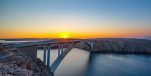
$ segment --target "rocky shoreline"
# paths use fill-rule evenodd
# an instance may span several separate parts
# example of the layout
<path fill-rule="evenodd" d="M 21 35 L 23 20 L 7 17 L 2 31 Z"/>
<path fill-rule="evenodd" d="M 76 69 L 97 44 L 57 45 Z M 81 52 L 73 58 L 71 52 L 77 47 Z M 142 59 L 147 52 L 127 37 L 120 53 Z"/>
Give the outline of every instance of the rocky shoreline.
<path fill-rule="evenodd" d="M 94 53 L 103 53 L 107 54 L 108 53 L 123 54 L 147 54 L 151 55 L 151 40 L 139 39 L 132 39 L 124 38 L 126 39 L 122 38 L 101 38 L 97 39 L 94 39 L 94 48 L 92 51 L 91 48 L 84 43 L 80 43 L 76 45 L 76 48 L 85 49 L 83 50 L 88 50 Z"/>
<path fill-rule="evenodd" d="M 40 59 L 37 59 L 37 62 L 34 62 L 30 57 L 25 55 L 18 51 L 20 50 L 16 49 L 11 50 L 7 49 L 3 49 L 1 46 L 0 49 L 0 76 L 53 76 L 53 73 L 51 73 L 51 70 L 45 65 L 43 63 Z"/>

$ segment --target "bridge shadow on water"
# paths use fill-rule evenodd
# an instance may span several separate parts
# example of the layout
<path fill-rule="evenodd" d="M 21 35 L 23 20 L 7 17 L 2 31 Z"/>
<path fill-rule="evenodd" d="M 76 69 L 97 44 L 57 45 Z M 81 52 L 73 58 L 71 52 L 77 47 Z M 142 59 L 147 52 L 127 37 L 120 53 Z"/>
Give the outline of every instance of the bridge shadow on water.
<path fill-rule="evenodd" d="M 100 68 L 100 66 L 96 66 L 95 62 L 96 62 L 97 55 L 94 53 L 89 53 L 89 56 L 86 63 L 88 64 L 85 66 L 85 71 L 83 76 L 98 76 L 97 72 L 94 71 L 96 71 L 95 68 Z"/>

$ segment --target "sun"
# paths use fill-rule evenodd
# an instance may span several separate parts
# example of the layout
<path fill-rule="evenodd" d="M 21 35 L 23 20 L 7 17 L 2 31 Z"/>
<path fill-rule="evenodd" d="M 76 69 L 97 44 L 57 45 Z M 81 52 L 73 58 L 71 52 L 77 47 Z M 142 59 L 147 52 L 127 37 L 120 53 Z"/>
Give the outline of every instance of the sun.
<path fill-rule="evenodd" d="M 68 38 L 68 35 L 65 34 L 61 37 L 64 38 Z"/>
<path fill-rule="evenodd" d="M 61 38 L 69 38 L 69 33 L 68 32 L 64 32 L 60 34 Z"/>

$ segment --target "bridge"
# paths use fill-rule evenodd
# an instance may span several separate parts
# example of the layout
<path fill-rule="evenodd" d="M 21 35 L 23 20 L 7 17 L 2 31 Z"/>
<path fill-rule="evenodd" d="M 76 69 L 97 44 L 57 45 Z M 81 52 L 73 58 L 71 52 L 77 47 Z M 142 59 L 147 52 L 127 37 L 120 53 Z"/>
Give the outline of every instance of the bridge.
<path fill-rule="evenodd" d="M 65 57 L 72 49 L 73 48 L 77 45 L 75 44 L 81 43 L 85 43 L 89 48 L 90 46 L 90 51 L 93 51 L 94 47 L 94 41 L 89 39 L 85 39 L 73 40 L 64 39 L 60 39 L 58 40 L 49 40 L 41 41 L 33 42 L 17 43 L 11 43 L 4 46 L 8 47 L 19 48 L 23 53 L 31 57 L 33 61 L 34 60 L 36 63 L 37 59 L 37 52 L 38 48 L 42 48 L 43 50 L 43 63 L 50 67 L 52 73 L 53 71 L 53 74 L 61 62 Z M 55 47 L 56 47 L 58 51 L 58 55 L 56 59 L 53 63 L 50 63 L 50 50 Z"/>

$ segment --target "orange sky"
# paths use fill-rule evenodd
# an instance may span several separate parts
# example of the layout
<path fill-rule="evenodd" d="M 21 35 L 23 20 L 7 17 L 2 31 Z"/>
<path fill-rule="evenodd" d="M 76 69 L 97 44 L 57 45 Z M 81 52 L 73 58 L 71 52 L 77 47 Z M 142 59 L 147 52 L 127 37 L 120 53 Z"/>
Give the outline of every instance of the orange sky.
<path fill-rule="evenodd" d="M 0 35 L 2 39 L 3 38 L 63 38 L 65 34 L 66 36 L 67 34 L 67 38 L 118 38 L 116 37 L 120 38 L 124 37 L 122 38 L 127 37 L 140 37 L 140 32 L 137 36 L 137 33 L 133 32 L 135 33 L 123 33 L 125 34 L 121 33 L 76 33 L 66 32 L 52 33 L 37 33 L 25 32 L 21 32 L 15 33 L 13 32 L 8 34 L 2 35 Z M 145 36 L 143 32 L 142 36 Z"/>

